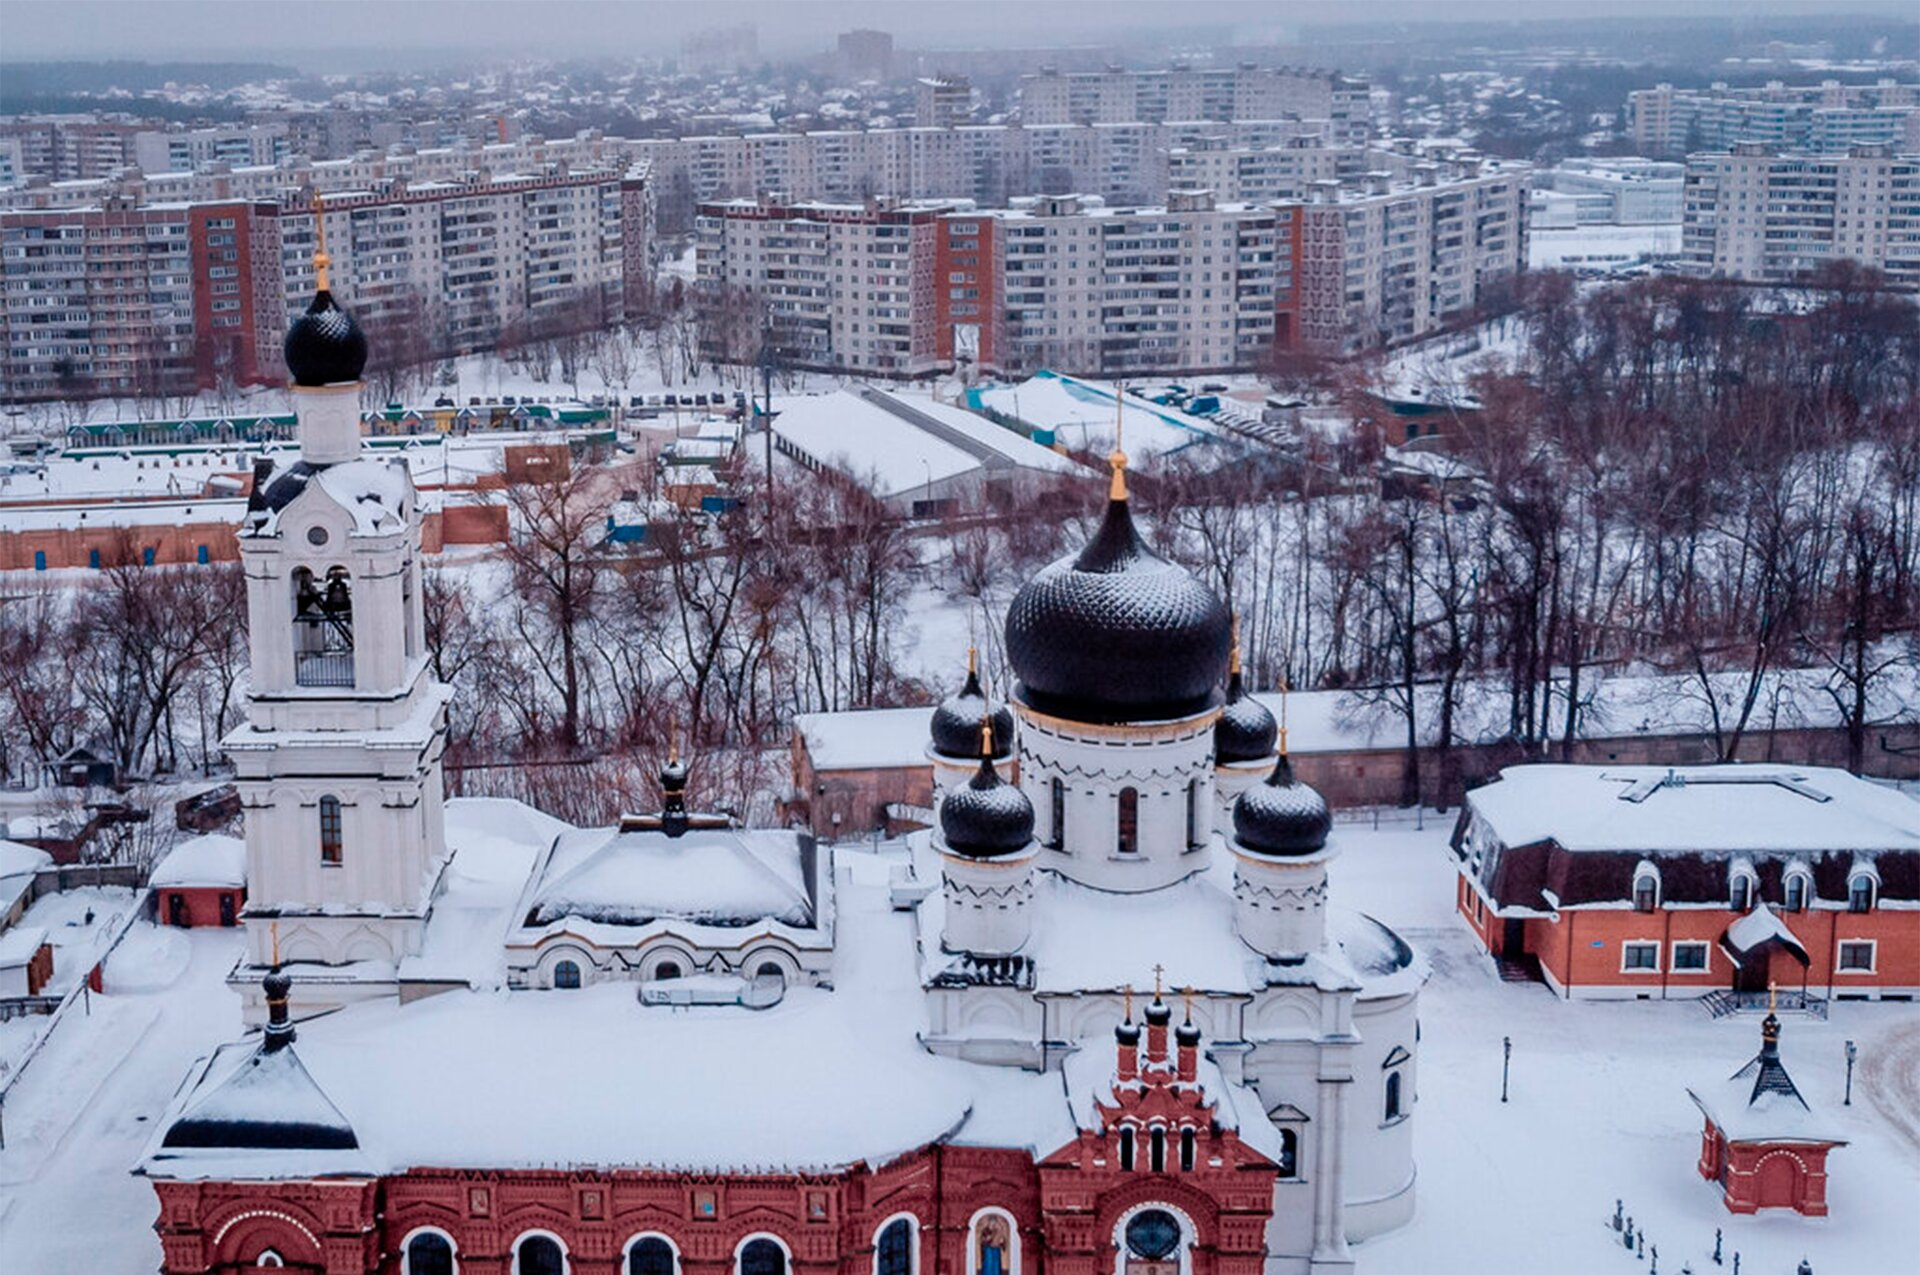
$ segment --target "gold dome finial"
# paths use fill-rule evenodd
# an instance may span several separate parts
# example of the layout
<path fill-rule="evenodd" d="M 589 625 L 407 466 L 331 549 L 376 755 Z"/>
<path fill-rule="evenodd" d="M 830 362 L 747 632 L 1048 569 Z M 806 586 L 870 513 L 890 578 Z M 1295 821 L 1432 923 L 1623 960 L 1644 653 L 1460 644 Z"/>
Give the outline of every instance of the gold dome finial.
<path fill-rule="evenodd" d="M 278 969 L 281 963 L 278 935 L 278 923 L 275 921 L 270 924 L 271 958 L 273 968 Z"/>
<path fill-rule="evenodd" d="M 677 722 L 670 726 L 669 758 L 668 765 L 677 765 L 679 761 Z"/>
<path fill-rule="evenodd" d="M 1128 495 L 1125 473 L 1128 461 L 1123 444 L 1124 418 L 1124 383 L 1116 383 L 1116 417 L 1115 446 L 1108 459 L 1112 469 L 1110 488 L 1110 501 L 1127 501 Z"/>
<path fill-rule="evenodd" d="M 1284 674 L 1279 683 L 1280 707 L 1278 734 L 1278 753 L 1282 758 L 1288 755 L 1288 699 L 1290 687 Z"/>
<path fill-rule="evenodd" d="M 331 259 L 326 249 L 324 223 L 324 202 L 321 194 L 315 190 L 312 203 L 315 222 L 315 239 L 316 243 L 313 261 L 317 291 L 329 291 L 329 270 Z"/>
<path fill-rule="evenodd" d="M 1231 676 L 1238 676 L 1243 672 L 1240 631 L 1240 621 L 1236 611 L 1231 618 L 1231 630 L 1232 636 L 1230 654 L 1229 672 Z"/>
<path fill-rule="evenodd" d="M 1127 983 L 1124 988 L 1125 1019 L 1129 1024 L 1132 1020 L 1133 1006 L 1133 997 L 1134 993 L 1132 983 Z"/>
<path fill-rule="evenodd" d="M 981 720 L 981 755 L 983 759 L 992 759 L 993 752 L 992 715 L 988 714 Z"/>
<path fill-rule="evenodd" d="M 967 653 L 967 671 L 970 676 L 977 674 L 977 647 L 970 644 Z"/>

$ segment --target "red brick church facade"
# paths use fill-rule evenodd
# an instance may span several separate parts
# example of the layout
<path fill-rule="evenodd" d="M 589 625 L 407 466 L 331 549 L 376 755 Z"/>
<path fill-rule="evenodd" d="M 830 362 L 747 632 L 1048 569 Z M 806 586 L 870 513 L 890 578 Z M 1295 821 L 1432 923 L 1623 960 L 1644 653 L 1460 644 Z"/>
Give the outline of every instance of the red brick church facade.
<path fill-rule="evenodd" d="M 1144 1028 L 1121 1026 L 1112 1085 L 1094 1099 L 1099 1126 L 1037 1159 L 1029 1150 L 932 1144 L 881 1165 L 818 1174 L 670 1173 L 639 1170 L 414 1170 L 383 1178 L 252 1181 L 156 1181 L 165 1275 L 223 1275 L 275 1266 L 312 1275 L 775 1275 L 1214 1275 L 1260 1275 L 1279 1166 L 1222 1126 L 1198 1082 L 1199 1036 L 1189 1025 L 1170 1032 L 1168 1007 L 1155 1002 Z M 1143 1216 L 1174 1248 L 1122 1254 Z"/>

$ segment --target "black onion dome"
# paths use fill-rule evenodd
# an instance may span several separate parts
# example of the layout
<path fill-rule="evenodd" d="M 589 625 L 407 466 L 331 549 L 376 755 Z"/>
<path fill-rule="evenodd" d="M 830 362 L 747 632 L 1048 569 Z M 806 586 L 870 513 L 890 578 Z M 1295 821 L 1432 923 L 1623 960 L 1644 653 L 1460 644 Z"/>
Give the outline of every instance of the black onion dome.
<path fill-rule="evenodd" d="M 980 754 L 982 720 L 991 718 L 994 759 L 1004 759 L 1011 755 L 1014 735 L 1014 723 L 1011 711 L 1004 705 L 990 704 L 982 689 L 976 671 L 969 670 L 967 681 L 961 690 L 940 703 L 933 714 L 930 733 L 934 750 L 944 756 L 959 758 L 977 758 Z"/>
<path fill-rule="evenodd" d="M 1240 763 L 1267 759 L 1275 753 L 1278 730 L 1274 716 L 1265 706 L 1244 691 L 1241 673 L 1235 672 L 1230 676 L 1225 707 L 1215 726 L 1215 757 L 1218 764 Z"/>
<path fill-rule="evenodd" d="M 283 346 L 284 360 L 295 385 L 311 387 L 358 381 L 367 361 L 368 347 L 365 335 L 351 315 L 337 305 L 329 290 L 318 290 L 311 304 L 289 327 Z"/>
<path fill-rule="evenodd" d="M 989 760 L 983 758 L 976 774 L 967 785 L 948 791 L 940 802 L 939 815 L 942 835 L 949 852 L 972 858 L 987 859 L 1018 853 L 1032 841 L 1034 814 L 1031 802 L 1019 788 L 1002 781 Z"/>
<path fill-rule="evenodd" d="M 1235 837 L 1240 847 L 1252 853 L 1278 857 L 1307 856 L 1324 848 L 1331 829 L 1331 816 L 1325 799 L 1312 787 L 1295 779 L 1288 758 L 1282 755 L 1269 779 L 1242 792 L 1232 808 Z"/>
<path fill-rule="evenodd" d="M 1188 572 L 1154 553 L 1140 538 L 1125 500 L 1112 500 L 1097 534 L 1077 556 L 1052 562 L 1019 590 L 1010 606 L 1006 624 L 1007 649 L 1025 701 L 1038 710 L 1075 721 L 1110 722 L 1163 720 L 1189 716 L 1212 705 L 1229 657 L 1232 618 L 1220 598 Z"/>

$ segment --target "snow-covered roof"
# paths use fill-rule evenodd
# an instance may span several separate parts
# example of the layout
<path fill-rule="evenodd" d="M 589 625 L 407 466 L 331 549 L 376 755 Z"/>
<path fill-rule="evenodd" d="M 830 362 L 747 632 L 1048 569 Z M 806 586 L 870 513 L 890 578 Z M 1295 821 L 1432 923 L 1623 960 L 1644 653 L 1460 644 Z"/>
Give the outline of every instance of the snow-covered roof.
<path fill-rule="evenodd" d="M 662 920 L 681 920 L 711 926 L 741 926 L 769 920 L 800 929 L 813 926 L 816 912 L 811 879 L 816 850 L 809 836 L 794 831 L 696 827 L 677 837 L 660 831 L 608 829 L 572 830 L 560 834 L 541 870 L 526 912 L 526 925 L 542 926 L 573 919 L 612 925 L 643 925 Z"/>
<path fill-rule="evenodd" d="M 1537 764 L 1505 768 L 1496 782 L 1471 791 L 1468 800 L 1475 814 L 1508 847 L 1549 840 L 1570 851 L 1701 851 L 1767 853 L 1846 850 L 1870 853 L 1891 850 L 1920 850 L 1920 804 L 1893 789 L 1870 783 L 1837 768 L 1750 764 L 1681 767 Z"/>
<path fill-rule="evenodd" d="M 48 931 L 42 926 L 17 926 L 0 935 L 0 968 L 12 968 L 27 964 L 48 940 Z"/>
<path fill-rule="evenodd" d="M 799 734 L 816 771 L 828 771 L 930 765 L 927 755 L 932 707 L 901 708 L 797 714 L 793 729 Z"/>
<path fill-rule="evenodd" d="M 882 500 L 897 497 L 964 475 L 993 470 L 1023 470 L 1058 473 L 1074 471 L 1074 462 L 1012 431 L 970 413 L 936 403 L 931 397 L 899 395 L 877 390 L 838 390 L 825 394 L 793 397 L 780 402 L 773 427 L 782 444 L 863 484 Z"/>
<path fill-rule="evenodd" d="M 1115 445 L 1115 387 L 1046 371 L 1017 384 L 992 384 L 970 392 L 969 397 L 975 403 L 1038 428 L 1053 430 L 1059 443 L 1076 450 L 1103 455 Z M 1137 464 L 1149 464 L 1153 458 L 1176 453 L 1194 445 L 1220 441 L 1220 434 L 1204 420 L 1128 395 L 1123 396 L 1124 444 Z"/>
<path fill-rule="evenodd" d="M 304 472 L 306 487 L 317 487 L 353 518 L 355 535 L 379 535 L 395 533 L 406 528 L 413 488 L 407 462 L 402 458 L 365 456 L 356 460 L 310 469 L 298 464 L 276 471 L 267 481 L 266 490 L 271 492 L 277 484 L 300 481 Z M 278 521 L 287 503 L 268 510 L 252 534 L 276 535 Z"/>
<path fill-rule="evenodd" d="M 1729 925 L 1722 939 L 1723 946 L 1738 959 L 1771 941 L 1781 943 L 1803 966 L 1809 964 L 1809 955 L 1799 939 L 1786 925 L 1770 904 L 1764 902 L 1751 911 L 1744 913 Z"/>
<path fill-rule="evenodd" d="M 51 866 L 53 861 L 50 853 L 42 849 L 6 839 L 0 839 L 0 879 L 21 875 L 28 875 Z"/>
<path fill-rule="evenodd" d="M 925 1026 L 911 959 L 911 921 L 890 909 L 884 888 L 841 875 L 842 908 L 859 914 L 837 953 L 835 991 L 794 987 L 772 1008 L 644 1006 L 631 982 L 607 982 L 572 991 L 452 991 L 402 1005 L 393 999 L 366 1003 L 301 1023 L 295 1051 L 317 1089 L 357 1135 L 358 1151 L 167 1152 L 152 1146 L 140 1170 L 155 1177 L 255 1179 L 403 1170 L 420 1166 L 491 1168 L 630 1166 L 693 1171 L 826 1171 L 861 1162 L 878 1165 L 936 1140 L 1051 1152 L 1073 1141 L 1075 1130 L 1060 1075 L 966 1063 L 930 1054 L 919 1041 Z M 569 1060 L 610 1059 L 620 1073 L 647 1078 L 612 1102 L 583 1102 Z M 163 1127 L 195 1105 L 235 1064 L 218 1056 L 193 1076 Z"/>
<path fill-rule="evenodd" d="M 1789 1074 L 1776 1042 L 1770 1045 L 1764 1039 L 1761 1052 L 1726 1079 L 1715 1079 L 1688 1088 L 1687 1092 L 1705 1116 L 1717 1126 L 1730 1142 L 1815 1142 L 1845 1145 L 1832 1123 L 1813 1112 Z M 1777 1021 L 1770 1013 L 1768 1021 L 1777 1033 Z"/>
<path fill-rule="evenodd" d="M 152 872 L 149 884 L 155 887 L 242 886 L 246 885 L 246 849 L 244 840 L 229 835 L 214 833 L 195 837 L 178 844 Z"/>

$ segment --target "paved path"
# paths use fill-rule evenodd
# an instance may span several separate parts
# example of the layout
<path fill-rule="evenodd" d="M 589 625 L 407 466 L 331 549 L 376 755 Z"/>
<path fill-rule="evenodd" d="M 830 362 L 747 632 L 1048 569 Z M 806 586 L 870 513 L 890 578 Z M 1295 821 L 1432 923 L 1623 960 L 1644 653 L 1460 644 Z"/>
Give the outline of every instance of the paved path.
<path fill-rule="evenodd" d="M 1881 1113 L 1892 1127 L 1916 1152 L 1920 1152 L 1920 1019 L 1900 1025 L 1870 1041 L 1862 1048 L 1856 1078 L 1856 1085 Z"/>

